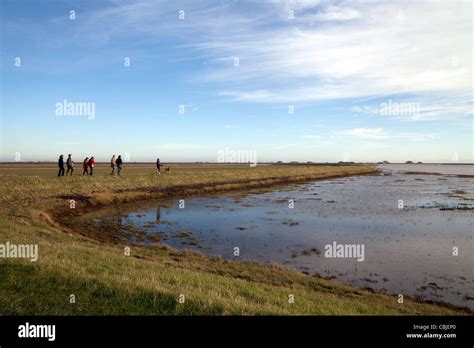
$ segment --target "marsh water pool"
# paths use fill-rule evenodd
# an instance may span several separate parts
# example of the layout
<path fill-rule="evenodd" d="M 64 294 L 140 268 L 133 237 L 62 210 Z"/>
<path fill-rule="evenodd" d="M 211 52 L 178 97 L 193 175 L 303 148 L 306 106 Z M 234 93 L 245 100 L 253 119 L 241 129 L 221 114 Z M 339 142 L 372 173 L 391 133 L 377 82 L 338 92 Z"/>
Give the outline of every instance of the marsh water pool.
<path fill-rule="evenodd" d="M 84 217 L 93 225 L 118 226 L 116 233 L 123 233 L 131 243 L 165 243 L 173 247 L 197 250 L 209 255 L 221 255 L 224 259 L 255 260 L 265 263 L 276 262 L 308 274 L 332 278 L 339 282 L 362 288 L 367 287 L 392 294 L 402 294 L 425 300 L 440 301 L 474 309 L 474 250 L 473 245 L 474 217 L 474 189 L 473 166 L 405 165 L 381 165 L 382 174 L 331 179 L 268 189 L 231 193 L 217 196 L 155 201 L 137 205 L 125 205 L 115 210 L 87 213 Z M 353 257 L 327 257 L 328 245 L 363 245 L 364 259 Z M 426 172 L 411 175 L 405 172 Z"/>

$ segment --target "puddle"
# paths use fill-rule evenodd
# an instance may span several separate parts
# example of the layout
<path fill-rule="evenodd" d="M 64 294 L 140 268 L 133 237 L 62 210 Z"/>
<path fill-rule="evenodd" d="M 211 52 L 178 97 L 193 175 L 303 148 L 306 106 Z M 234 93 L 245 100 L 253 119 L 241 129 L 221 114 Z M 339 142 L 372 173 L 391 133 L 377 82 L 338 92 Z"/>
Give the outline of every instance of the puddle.
<path fill-rule="evenodd" d="M 232 193 L 223 196 L 189 198 L 184 201 L 184 209 L 179 199 L 144 203 L 138 208 L 132 205 L 125 205 L 114 211 L 110 210 L 85 214 L 80 219 L 96 229 L 118 234 L 133 243 L 151 243 L 162 242 L 177 248 L 188 248 L 228 259 L 252 259 L 264 263 L 277 262 L 311 275 L 318 274 L 357 287 L 367 287 L 392 294 L 403 294 L 428 300 L 441 301 L 474 309 L 473 241 L 474 221 L 474 179 L 455 175 L 405 174 L 401 170 L 383 167 L 387 175 L 354 177 L 321 181 L 266 190 Z M 334 243 L 364 245 L 364 258 L 361 262 L 354 258 L 329 258 L 325 256 L 325 246 Z M 457 247 L 459 254 L 453 257 L 453 247 Z M 235 248 L 239 248 L 240 257 L 234 256 Z"/>

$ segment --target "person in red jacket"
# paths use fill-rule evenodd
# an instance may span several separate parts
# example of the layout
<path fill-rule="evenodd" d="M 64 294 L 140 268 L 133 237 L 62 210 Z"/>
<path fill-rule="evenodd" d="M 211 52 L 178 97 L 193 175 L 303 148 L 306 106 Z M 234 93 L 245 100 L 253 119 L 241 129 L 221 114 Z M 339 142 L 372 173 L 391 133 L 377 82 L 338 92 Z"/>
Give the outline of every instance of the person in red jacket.
<path fill-rule="evenodd" d="M 89 169 L 90 167 L 89 174 L 89 175 L 93 176 L 93 172 L 95 165 L 95 158 L 92 156 L 89 161 L 88 163 Z"/>

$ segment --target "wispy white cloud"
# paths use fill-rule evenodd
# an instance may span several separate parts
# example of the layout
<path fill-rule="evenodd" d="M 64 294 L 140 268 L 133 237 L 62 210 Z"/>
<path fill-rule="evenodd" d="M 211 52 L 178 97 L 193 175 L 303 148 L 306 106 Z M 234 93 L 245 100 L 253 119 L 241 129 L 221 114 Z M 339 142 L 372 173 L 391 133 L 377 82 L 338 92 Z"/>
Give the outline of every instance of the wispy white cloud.
<path fill-rule="evenodd" d="M 136 55 L 154 56 L 152 51 L 142 52 L 139 47 L 144 44 L 160 43 L 163 38 L 176 40 L 176 57 L 169 57 L 171 62 L 186 61 L 195 57 L 204 62 L 199 72 L 192 74 L 196 83 L 210 83 L 220 97 L 239 102 L 294 103 L 346 98 L 357 98 L 408 93 L 413 94 L 470 91 L 472 76 L 472 29 L 471 4 L 466 1 L 418 1 L 406 3 L 401 1 L 351 2 L 301 1 L 297 0 L 253 2 L 241 4 L 231 1 L 169 1 L 157 3 L 143 0 L 118 2 L 111 7 L 101 6 L 99 10 L 81 13 L 72 40 L 76 42 L 101 45 L 125 38 L 135 38 L 135 47 L 129 49 Z M 185 10 L 185 20 L 179 20 L 179 10 Z M 288 11 L 295 11 L 294 19 L 288 18 Z M 239 66 L 235 67 L 232 60 L 239 57 Z"/>
<path fill-rule="evenodd" d="M 255 90 L 257 91 L 240 92 L 226 91 L 222 91 L 218 93 L 218 96 L 229 97 L 230 97 L 235 100 L 240 101 L 254 101 L 269 100 L 273 98 L 274 96 L 273 94 L 267 91 L 263 90 Z"/>
<path fill-rule="evenodd" d="M 349 130 L 338 132 L 339 135 L 343 135 L 352 136 L 369 139 L 384 139 L 388 138 L 388 136 L 383 129 L 384 128 L 355 128 Z"/>
<path fill-rule="evenodd" d="M 351 107 L 351 111 L 356 115 L 360 114 L 364 114 L 387 118 L 402 119 L 413 121 L 422 121 L 463 117 L 468 117 L 473 115 L 473 109 L 474 101 L 470 95 L 461 93 L 456 95 L 451 95 L 447 97 L 432 95 L 421 97 L 397 98 L 396 100 L 388 99 L 381 100 L 378 104 L 374 103 L 368 104 L 358 104 Z"/>
<path fill-rule="evenodd" d="M 205 81 L 235 85 L 233 89 L 228 88 L 219 95 L 238 101 L 263 102 L 295 102 L 370 96 L 380 96 L 407 93 L 450 92 L 467 91 L 471 86 L 471 64 L 470 35 L 472 24 L 467 3 L 418 2 L 411 3 L 407 6 L 397 2 L 385 2 L 365 3 L 361 2 L 341 7 L 319 5 L 312 16 L 304 16 L 304 21 L 296 19 L 291 26 L 286 23 L 268 28 L 256 30 L 254 25 L 237 32 L 230 27 L 221 35 L 214 36 L 212 41 L 204 42 L 189 47 L 216 57 L 239 56 L 241 65 L 237 69 L 229 62 L 212 60 L 212 69 L 206 70 L 200 77 Z M 316 25 L 322 18 L 337 19 L 322 25 Z M 355 22 L 341 19 L 356 19 Z"/>
<path fill-rule="evenodd" d="M 271 0 L 268 2 L 275 7 L 278 11 L 286 13 L 289 11 L 297 11 L 313 9 L 322 3 L 320 0 Z"/>
<path fill-rule="evenodd" d="M 382 128 L 354 128 L 348 130 L 337 132 L 336 135 L 353 137 L 371 140 L 401 139 L 404 139 L 417 141 L 428 140 L 435 140 L 439 139 L 439 135 L 432 133 L 408 132 L 391 133 L 386 131 Z"/>
<path fill-rule="evenodd" d="M 285 149 L 293 147 L 298 146 L 298 144 L 284 144 L 286 145 L 281 145 L 274 148 L 278 150 Z"/>
<path fill-rule="evenodd" d="M 314 14 L 312 17 L 314 20 L 323 21 L 346 21 L 358 18 L 361 16 L 361 12 L 349 7 L 329 6 L 322 11 Z"/>

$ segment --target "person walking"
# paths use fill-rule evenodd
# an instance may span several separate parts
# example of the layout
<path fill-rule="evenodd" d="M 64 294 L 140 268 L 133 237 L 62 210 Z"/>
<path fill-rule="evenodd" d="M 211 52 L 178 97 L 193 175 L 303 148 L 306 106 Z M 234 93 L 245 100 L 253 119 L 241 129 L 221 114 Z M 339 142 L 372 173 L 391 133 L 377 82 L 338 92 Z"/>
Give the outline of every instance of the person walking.
<path fill-rule="evenodd" d="M 82 175 L 89 175 L 88 170 L 88 163 L 89 159 L 90 158 L 86 157 L 83 162 L 83 171 Z"/>
<path fill-rule="evenodd" d="M 73 174 L 74 168 L 73 169 L 74 161 L 72 160 L 72 156 L 73 155 L 69 154 L 66 162 L 67 166 L 66 176 L 70 171 L 70 176 L 74 175 Z"/>
<path fill-rule="evenodd" d="M 95 165 L 95 158 L 92 156 L 88 162 L 89 172 L 91 173 L 88 175 L 92 176 L 93 174 L 94 169 Z"/>
<path fill-rule="evenodd" d="M 114 175 L 116 164 L 116 157 L 117 156 L 113 155 L 111 161 L 111 169 L 112 167 L 111 175 Z"/>
<path fill-rule="evenodd" d="M 122 166 L 123 162 L 121 156 L 120 154 L 116 160 L 116 164 L 118 171 L 118 175 L 121 176 Z"/>
<path fill-rule="evenodd" d="M 64 164 L 63 155 L 60 155 L 59 159 L 58 160 L 58 165 L 59 169 L 58 173 L 58 177 L 60 176 L 64 176 L 65 171 Z"/>
<path fill-rule="evenodd" d="M 161 159 L 157 158 L 156 165 L 157 173 L 160 174 L 161 174 L 161 165 L 160 160 Z"/>

